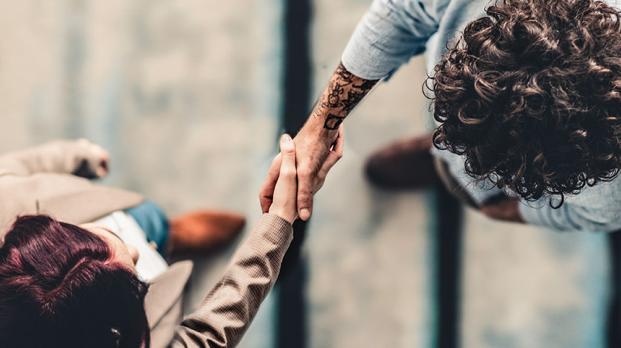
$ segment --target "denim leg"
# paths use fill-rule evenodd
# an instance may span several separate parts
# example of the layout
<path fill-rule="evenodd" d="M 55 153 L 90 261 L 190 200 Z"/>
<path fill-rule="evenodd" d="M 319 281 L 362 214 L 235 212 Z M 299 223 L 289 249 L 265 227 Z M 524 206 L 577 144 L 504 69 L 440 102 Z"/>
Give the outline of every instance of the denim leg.
<path fill-rule="evenodd" d="M 132 216 L 145 233 L 148 241 L 153 242 L 157 245 L 158 251 L 163 257 L 166 250 L 166 245 L 169 238 L 169 222 L 167 217 L 160 207 L 153 202 L 146 199 L 144 202 L 137 206 L 125 210 L 131 216 Z"/>

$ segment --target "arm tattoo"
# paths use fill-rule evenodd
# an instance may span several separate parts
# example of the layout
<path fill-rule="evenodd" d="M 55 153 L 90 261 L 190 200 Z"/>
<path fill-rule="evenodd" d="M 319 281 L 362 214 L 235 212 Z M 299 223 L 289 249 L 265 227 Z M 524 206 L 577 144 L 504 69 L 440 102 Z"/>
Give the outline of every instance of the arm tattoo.
<path fill-rule="evenodd" d="M 341 63 L 336 70 L 331 79 L 328 87 L 321 97 L 315 108 L 313 115 L 317 117 L 325 116 L 324 128 L 330 130 L 337 130 L 346 117 L 351 112 L 376 84 L 378 80 L 366 80 L 358 77 L 349 72 Z"/>

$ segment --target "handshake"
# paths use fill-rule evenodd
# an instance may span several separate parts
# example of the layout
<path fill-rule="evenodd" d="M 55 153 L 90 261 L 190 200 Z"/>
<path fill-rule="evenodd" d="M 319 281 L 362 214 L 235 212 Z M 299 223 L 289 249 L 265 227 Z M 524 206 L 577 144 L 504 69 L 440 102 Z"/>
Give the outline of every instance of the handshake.
<path fill-rule="evenodd" d="M 338 161 L 342 157 L 344 140 L 342 129 L 340 129 L 337 137 L 331 146 L 325 146 L 323 152 L 320 145 L 318 151 L 314 145 L 310 149 L 304 145 L 309 143 L 301 140 L 302 133 L 294 140 L 287 134 L 282 135 L 280 141 L 280 153 L 274 159 L 260 193 L 260 203 L 263 212 L 276 215 L 292 223 L 299 217 L 305 221 L 310 217 L 313 195 L 322 187 L 328 172 Z M 301 145 L 296 148 L 296 142 Z M 313 166 L 313 162 L 318 163 Z M 310 156 L 306 155 L 310 152 Z"/>
<path fill-rule="evenodd" d="M 322 187 L 329 171 L 342 157 L 344 144 L 344 135 L 342 127 L 330 137 L 319 137 L 316 132 L 306 132 L 304 128 L 294 140 L 287 134 L 282 135 L 280 141 L 280 152 L 273 160 L 259 196 L 262 212 L 274 214 L 292 223 L 299 217 L 303 220 L 309 220 L 311 213 L 314 194 Z M 95 179 L 104 177 L 108 174 L 110 169 L 108 152 L 98 145 L 84 139 L 74 142 L 59 141 L 57 146 L 66 152 L 71 149 L 77 162 L 66 163 L 70 171 L 74 175 L 89 179 Z"/>

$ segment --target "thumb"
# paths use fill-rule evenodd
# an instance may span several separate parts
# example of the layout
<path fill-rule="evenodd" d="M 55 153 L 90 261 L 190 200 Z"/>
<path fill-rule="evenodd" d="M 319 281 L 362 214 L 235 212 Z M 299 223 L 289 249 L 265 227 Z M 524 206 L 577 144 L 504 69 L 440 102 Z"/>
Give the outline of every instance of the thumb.
<path fill-rule="evenodd" d="M 280 170 L 279 177 L 275 191 L 275 197 L 278 193 L 280 199 L 283 199 L 288 202 L 295 204 L 297 189 L 296 155 L 294 142 L 289 135 L 285 134 L 281 138 L 280 144 L 282 159 Z"/>
<path fill-rule="evenodd" d="M 311 183 L 309 179 L 299 178 L 298 189 L 298 194 L 297 205 L 298 205 L 300 220 L 307 221 L 310 217 L 312 213 L 313 197 L 311 189 Z"/>
<path fill-rule="evenodd" d="M 296 170 L 296 156 L 295 145 L 292 139 L 288 134 L 283 134 L 280 140 L 280 146 L 282 157 L 282 159 L 280 171 L 281 175 L 286 174 L 295 174 Z"/>
<path fill-rule="evenodd" d="M 273 160 L 264 183 L 263 184 L 259 196 L 260 203 L 262 210 L 264 213 L 268 212 L 273 200 L 273 196 L 276 184 L 277 183 L 280 171 L 282 154 L 281 156 L 280 152 Z"/>

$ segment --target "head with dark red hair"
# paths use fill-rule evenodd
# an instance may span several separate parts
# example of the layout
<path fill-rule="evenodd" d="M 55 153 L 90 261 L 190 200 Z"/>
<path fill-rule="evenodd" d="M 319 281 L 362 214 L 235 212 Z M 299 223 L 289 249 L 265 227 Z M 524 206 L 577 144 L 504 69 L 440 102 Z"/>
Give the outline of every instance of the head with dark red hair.
<path fill-rule="evenodd" d="M 144 307 L 144 299 L 148 286 L 139 280 L 130 266 L 120 260 L 114 249 L 106 239 L 90 230 L 58 221 L 46 216 L 23 216 L 18 219 L 6 235 L 4 243 L 0 249 L 0 340 L 3 346 L 15 348 L 26 347 L 31 348 L 48 347 L 78 348 L 145 347 L 149 345 L 149 333 Z"/>

